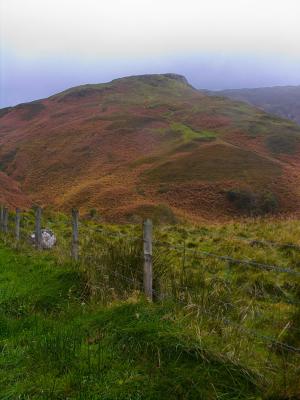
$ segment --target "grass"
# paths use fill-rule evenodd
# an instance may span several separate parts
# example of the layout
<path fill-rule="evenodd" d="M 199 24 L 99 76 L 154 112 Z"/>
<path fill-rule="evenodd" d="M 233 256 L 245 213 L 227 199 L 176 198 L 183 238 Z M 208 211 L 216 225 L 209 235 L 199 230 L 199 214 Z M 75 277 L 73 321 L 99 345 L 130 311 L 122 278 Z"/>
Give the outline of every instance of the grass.
<path fill-rule="evenodd" d="M 156 301 L 151 305 L 144 298 L 142 292 L 142 253 L 139 226 L 131 225 L 116 226 L 99 224 L 96 217 L 83 221 L 80 226 L 81 258 L 79 263 L 71 263 L 69 257 L 70 228 L 68 218 L 63 214 L 45 212 L 45 220 L 58 236 L 58 245 L 51 251 L 37 252 L 24 241 L 16 247 L 12 239 L 1 236 L 0 248 L 0 399 L 7 399 L 257 399 L 299 399 L 300 391 L 298 380 L 300 357 L 282 348 L 278 341 L 300 348 L 299 313 L 300 289 L 299 278 L 292 276 L 237 265 L 213 258 L 199 258 L 195 252 L 199 250 L 293 268 L 299 272 L 299 249 L 255 243 L 250 246 L 248 241 L 254 238 L 297 243 L 294 238 L 300 237 L 299 221 L 261 220 L 249 220 L 245 223 L 209 226 L 180 225 L 155 227 L 154 259 L 154 285 Z M 23 219 L 22 237 L 33 229 L 33 214 L 27 214 Z M 274 343 L 263 340 L 265 336 L 276 338 Z"/>
<path fill-rule="evenodd" d="M 202 138 L 215 138 L 216 136 L 215 132 L 207 131 L 203 130 L 198 132 L 194 130 L 188 126 L 184 124 L 176 122 L 177 123 L 173 122 L 170 127 L 171 131 L 175 133 L 175 134 L 179 132 L 182 137 L 184 142 L 188 142 L 195 139 Z"/>
<path fill-rule="evenodd" d="M 165 183 L 172 182 L 186 182 L 199 180 L 212 182 L 232 179 L 244 182 L 253 183 L 256 185 L 261 181 L 264 185 L 281 174 L 281 169 L 279 165 L 274 162 L 246 150 L 221 144 L 213 144 L 208 147 L 198 149 L 183 157 L 163 163 L 156 167 L 143 173 L 143 180 L 150 183 L 157 182 L 161 182 Z M 261 173 L 262 169 L 264 172 L 263 176 Z"/>
<path fill-rule="evenodd" d="M 1 345 L 0 367 L 1 398 L 14 399 L 95 399 L 100 398 L 115 399 L 140 398 L 155 399 L 200 398 L 215 398 L 215 394 L 211 393 L 213 384 L 215 393 L 220 393 L 228 399 L 241 398 L 240 391 L 255 395 L 254 377 L 248 376 L 248 371 L 242 369 L 224 357 L 217 356 L 214 352 L 203 349 L 198 341 L 192 338 L 179 320 L 175 322 L 170 316 L 173 311 L 171 306 L 150 305 L 141 300 L 134 299 L 123 303 L 117 302 L 107 307 L 83 302 L 76 289 L 81 280 L 72 269 L 56 265 L 50 257 L 31 257 L 20 255 L 1 247 L 1 281 L 10 282 L 14 289 L 1 295 Z"/>

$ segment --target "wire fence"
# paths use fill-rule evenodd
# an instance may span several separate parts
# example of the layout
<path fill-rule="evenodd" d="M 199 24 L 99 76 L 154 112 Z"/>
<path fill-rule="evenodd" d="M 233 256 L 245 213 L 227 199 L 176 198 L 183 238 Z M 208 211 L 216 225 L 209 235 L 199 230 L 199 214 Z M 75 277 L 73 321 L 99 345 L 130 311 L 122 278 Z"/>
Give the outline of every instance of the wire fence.
<path fill-rule="evenodd" d="M 194 256 L 198 255 L 208 257 L 212 257 L 223 261 L 227 261 L 233 264 L 240 264 L 248 266 L 256 267 L 257 268 L 280 273 L 285 273 L 300 276 L 300 272 L 295 270 L 291 268 L 287 268 L 275 265 L 260 263 L 254 260 L 246 260 L 236 259 L 231 257 L 227 255 L 221 255 L 197 249 L 198 250 L 185 249 L 185 251 L 193 253 Z M 166 243 L 156 241 L 154 242 L 157 246 L 166 247 L 173 250 L 182 251 L 184 250 L 183 247 L 176 246 Z"/>
<path fill-rule="evenodd" d="M 233 321 L 226 317 L 221 317 L 221 321 L 223 322 L 225 326 L 231 326 L 237 328 L 246 334 L 255 338 L 260 339 L 269 344 L 274 345 L 278 349 L 289 351 L 294 353 L 300 356 L 300 348 L 291 345 L 280 341 L 274 337 L 267 336 L 262 334 L 258 332 L 253 329 L 245 328 L 240 323 Z M 216 318 L 216 314 L 203 309 L 199 305 L 176 298 L 175 301 L 184 307 L 190 307 L 197 308 L 203 314 L 214 319 Z M 155 294 L 157 298 L 170 300 L 174 301 L 174 296 L 168 296 L 164 293 L 158 292 L 153 289 L 153 293 Z M 134 284 L 136 283 L 133 279 L 129 279 L 125 276 L 120 274 L 112 273 L 117 277 Z M 300 329 L 288 327 L 287 329 L 299 331 Z M 283 330 L 282 328 L 281 332 L 282 334 Z"/>
<path fill-rule="evenodd" d="M 74 262 L 94 263 L 98 281 L 107 275 L 110 282 L 123 282 L 122 291 L 125 287 L 141 291 L 152 301 L 171 301 L 185 309 L 194 310 L 212 320 L 216 320 L 225 328 L 229 326 L 237 329 L 247 335 L 267 343 L 277 349 L 300 354 L 300 348 L 289 342 L 278 340 L 283 337 L 299 336 L 300 327 L 288 317 L 282 318 L 283 326 L 278 324 L 278 317 L 275 323 L 264 317 L 264 310 L 260 310 L 259 304 L 268 307 L 275 304 L 284 304 L 295 309 L 293 315 L 300 315 L 299 286 L 299 264 L 286 266 L 260 262 L 254 259 L 240 259 L 227 254 L 220 254 L 199 248 L 191 249 L 184 245 L 178 245 L 157 239 L 153 239 L 152 224 L 149 220 L 144 223 L 142 234 L 137 232 L 132 234 L 106 229 L 101 226 L 91 226 L 83 222 L 79 223 L 79 213 L 73 210 L 71 219 L 58 224 L 54 219 L 47 221 L 49 235 L 54 228 L 62 244 L 61 248 L 71 256 Z M 15 215 L 9 214 L 7 208 L 0 207 L 0 229 L 2 238 L 9 237 L 17 243 L 22 241 L 29 242 L 39 249 L 47 248 L 43 234 L 41 209 L 36 208 L 34 215 L 20 215 L 18 209 Z M 289 286 L 296 285 L 296 294 L 276 286 L 277 294 L 270 293 L 270 288 L 265 288 L 261 281 L 258 295 L 248 282 L 243 281 L 246 272 L 254 269 L 273 279 L 283 275 L 285 280 L 289 278 Z M 300 245 L 289 243 L 280 243 L 257 239 L 246 239 L 236 238 L 252 245 L 258 244 L 299 249 Z M 248 324 L 263 326 L 264 331 L 271 326 L 279 331 L 274 337 L 246 325 Z M 233 265 L 246 267 L 233 273 L 232 269 Z M 249 319 L 249 307 L 253 310 Z M 121 242 L 128 243 L 123 249 Z M 272 314 L 271 310 L 266 314 Z"/>

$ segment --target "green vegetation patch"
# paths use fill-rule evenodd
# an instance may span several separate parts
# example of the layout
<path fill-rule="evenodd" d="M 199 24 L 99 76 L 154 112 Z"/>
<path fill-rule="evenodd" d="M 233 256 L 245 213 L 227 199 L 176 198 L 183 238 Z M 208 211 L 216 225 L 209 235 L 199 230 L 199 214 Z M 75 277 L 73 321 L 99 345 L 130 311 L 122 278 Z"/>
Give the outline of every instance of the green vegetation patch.
<path fill-rule="evenodd" d="M 170 128 L 171 132 L 173 132 L 178 135 L 179 133 L 181 137 L 182 137 L 184 141 L 189 141 L 194 139 L 203 138 L 209 138 L 213 139 L 217 136 L 215 132 L 207 131 L 204 130 L 198 131 L 193 130 L 193 129 L 186 125 L 181 123 L 176 122 L 171 124 Z"/>
<path fill-rule="evenodd" d="M 70 221 L 67 215 L 44 210 L 43 217 L 49 227 L 57 233 L 58 243 L 52 251 L 37 251 L 23 241 L 18 245 L 7 235 L 0 234 L 0 399 L 171 399 L 246 400 L 297 399 L 299 391 L 299 354 L 282 348 L 280 343 L 299 348 L 299 317 L 300 283 L 297 275 L 236 264 L 227 259 L 205 256 L 204 252 L 286 268 L 299 272 L 299 249 L 287 246 L 288 241 L 297 245 L 300 232 L 299 221 L 249 219 L 244 223 L 229 223 L 222 225 L 154 225 L 153 260 L 153 283 L 155 302 L 151 304 L 145 301 L 141 292 L 143 279 L 142 234 L 141 225 L 115 225 L 99 224 L 90 216 L 80 218 L 80 261 L 72 264 L 69 258 L 70 236 Z M 33 225 L 34 214 L 22 214 L 22 236 L 28 235 Z"/>
<path fill-rule="evenodd" d="M 44 312 L 56 312 L 64 308 L 67 304 L 70 297 L 79 299 L 84 292 L 85 281 L 82 274 L 78 271 L 56 268 L 56 261 L 46 256 L 36 258 L 29 255 L 18 257 L 13 257 L 9 250 L 1 249 L 1 282 L 2 286 L 0 301 L 0 311 L 2 315 L 14 316 L 29 315 L 37 311 Z M 18 263 L 18 268 L 16 268 L 16 259 Z"/>
<path fill-rule="evenodd" d="M 153 305 L 140 301 L 136 303 L 117 302 L 107 307 L 83 300 L 77 290 L 82 282 L 75 266 L 56 263 L 53 258 L 43 254 L 24 255 L 0 246 L 0 302 L 1 306 L 0 323 L 0 398 L 7 399 L 152 399 L 226 399 L 256 399 L 258 390 L 256 382 L 257 378 L 250 370 L 207 348 L 191 335 L 180 316 L 176 321 L 172 316 L 174 309 L 172 305 Z M 56 299 L 55 313 L 52 306 Z"/>

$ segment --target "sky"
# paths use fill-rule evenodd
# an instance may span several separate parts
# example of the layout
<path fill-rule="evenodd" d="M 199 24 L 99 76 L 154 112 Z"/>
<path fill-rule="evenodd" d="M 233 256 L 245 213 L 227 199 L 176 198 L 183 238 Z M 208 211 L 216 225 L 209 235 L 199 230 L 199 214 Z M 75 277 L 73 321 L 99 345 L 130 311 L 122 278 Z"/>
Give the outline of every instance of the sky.
<path fill-rule="evenodd" d="M 185 75 L 191 84 L 198 88 L 217 89 L 282 85 L 300 85 L 300 0 L 294 0 L 11 0 L 0 0 L 0 108 L 45 97 L 76 85 L 105 82 L 118 77 L 140 74 L 173 72 Z"/>

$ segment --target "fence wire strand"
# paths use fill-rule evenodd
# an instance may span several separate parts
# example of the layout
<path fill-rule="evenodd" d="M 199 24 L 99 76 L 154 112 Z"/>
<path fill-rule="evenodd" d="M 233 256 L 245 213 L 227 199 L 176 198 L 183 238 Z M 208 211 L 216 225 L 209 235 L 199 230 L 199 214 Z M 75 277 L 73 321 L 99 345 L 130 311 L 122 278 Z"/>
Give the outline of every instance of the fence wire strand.
<path fill-rule="evenodd" d="M 184 256 L 183 261 L 183 268 L 185 268 L 185 257 L 200 259 L 213 258 L 233 264 L 244 265 L 257 268 L 263 270 L 278 273 L 283 273 L 296 276 L 300 276 L 300 272 L 295 270 L 290 267 L 286 267 L 259 262 L 253 259 L 247 260 L 234 258 L 227 255 L 218 254 L 200 249 L 191 249 L 184 246 L 175 246 L 169 243 L 155 240 L 152 243 L 159 248 L 163 248 L 167 251 L 183 252 Z M 223 316 L 219 320 L 226 326 L 232 326 L 237 328 L 246 334 L 288 351 L 298 354 L 300 353 L 300 349 L 287 343 L 279 341 L 277 338 L 262 334 L 253 329 L 246 328 L 240 323 Z M 129 235 L 121 232 L 113 232 L 97 227 L 91 227 L 86 225 L 82 227 L 93 233 L 99 233 L 105 237 L 117 239 L 123 239 L 129 242 L 144 242 L 141 237 Z M 185 307 L 196 308 L 202 313 L 216 319 L 216 313 L 212 313 L 204 309 L 200 305 L 185 301 L 177 297 L 172 296 L 152 288 L 152 292 L 157 298 L 174 300 Z M 259 244 L 264 245 L 277 246 L 283 248 L 291 248 L 300 250 L 300 245 L 289 243 L 283 243 L 267 240 L 252 239 L 236 237 L 235 240 L 245 241 L 251 245 Z M 142 287 L 142 282 L 124 275 L 116 271 L 110 271 L 109 274 L 127 283 L 133 284 L 141 289 Z M 23 218 L 20 225 L 22 236 L 29 236 L 28 230 L 34 226 L 33 222 L 26 218 Z M 200 293 L 195 291 L 192 287 L 177 285 L 176 289 L 187 291 L 190 293 L 200 295 Z M 287 299 L 282 299 L 278 298 L 275 300 L 283 302 L 283 300 L 289 304 L 295 305 L 299 305 L 300 303 Z M 228 305 L 238 310 L 240 309 L 232 303 L 223 302 L 222 305 Z M 10 219 L 9 224 L 10 231 L 14 232 L 14 227 Z M 289 327 L 286 329 L 298 330 L 297 328 Z M 211 238 L 216 239 L 216 237 Z"/>
<path fill-rule="evenodd" d="M 198 255 L 202 256 L 202 258 L 209 257 L 215 258 L 220 260 L 229 262 L 233 264 L 249 265 L 260 269 L 272 271 L 280 273 L 284 273 L 291 274 L 296 276 L 300 276 L 300 272 L 294 270 L 288 267 L 283 267 L 275 265 L 267 264 L 258 262 L 254 260 L 244 260 L 233 258 L 229 256 L 225 255 L 221 255 L 202 250 L 198 249 L 193 249 L 185 248 L 185 251 L 191 254 L 195 257 Z M 183 251 L 184 247 L 174 246 L 168 243 L 157 241 L 152 242 L 161 247 L 166 247 L 172 250 L 179 251 Z"/>

